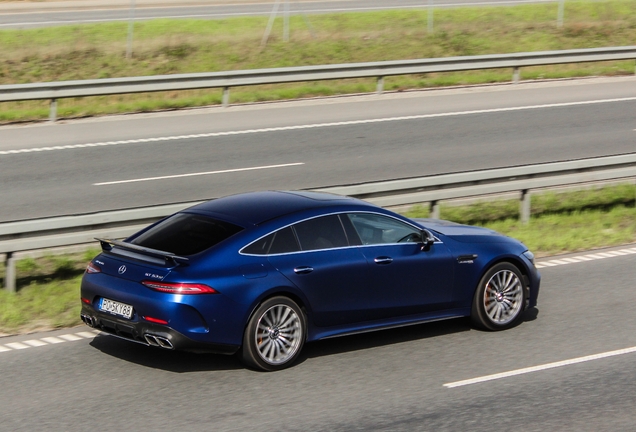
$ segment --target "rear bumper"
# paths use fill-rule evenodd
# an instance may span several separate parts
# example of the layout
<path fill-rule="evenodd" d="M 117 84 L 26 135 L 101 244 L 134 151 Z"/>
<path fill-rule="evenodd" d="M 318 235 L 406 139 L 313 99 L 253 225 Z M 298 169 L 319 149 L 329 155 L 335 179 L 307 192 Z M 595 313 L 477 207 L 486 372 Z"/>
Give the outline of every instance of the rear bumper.
<path fill-rule="evenodd" d="M 239 350 L 240 346 L 236 345 L 216 344 L 196 341 L 169 327 L 164 325 L 141 321 L 131 321 L 99 311 L 87 304 L 82 304 L 81 320 L 90 327 L 123 339 L 149 346 L 172 350 L 207 353 L 234 354 Z"/>

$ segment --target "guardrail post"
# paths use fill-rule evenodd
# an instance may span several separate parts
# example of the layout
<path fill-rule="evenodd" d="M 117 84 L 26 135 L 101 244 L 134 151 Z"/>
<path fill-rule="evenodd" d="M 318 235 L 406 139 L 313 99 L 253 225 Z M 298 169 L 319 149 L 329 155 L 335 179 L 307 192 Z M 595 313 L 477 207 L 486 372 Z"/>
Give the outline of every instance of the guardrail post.
<path fill-rule="evenodd" d="M 223 87 L 222 104 L 223 108 L 228 107 L 229 103 L 230 92 L 229 87 Z"/>
<path fill-rule="evenodd" d="M 7 291 L 12 293 L 16 292 L 16 279 L 15 258 L 13 257 L 13 253 L 10 252 L 6 254 L 5 269 L 5 287 Z"/>
<path fill-rule="evenodd" d="M 50 108 L 49 121 L 54 122 L 56 121 L 57 113 L 57 100 L 55 99 L 51 99 L 50 106 Z"/>
<path fill-rule="evenodd" d="M 518 84 L 520 79 L 520 68 L 518 67 L 514 67 L 513 70 L 513 82 L 514 84 Z"/>
<path fill-rule="evenodd" d="M 377 78 L 376 92 L 377 94 L 381 94 L 383 93 L 384 83 L 384 78 L 385 77 L 381 76 Z"/>
<path fill-rule="evenodd" d="M 522 223 L 526 224 L 530 221 L 531 207 L 531 199 L 530 194 L 528 189 L 521 191 L 520 214 L 520 218 Z"/>
<path fill-rule="evenodd" d="M 430 213 L 429 217 L 435 219 L 439 219 L 440 217 L 440 207 L 438 201 L 431 201 L 430 204 Z"/>

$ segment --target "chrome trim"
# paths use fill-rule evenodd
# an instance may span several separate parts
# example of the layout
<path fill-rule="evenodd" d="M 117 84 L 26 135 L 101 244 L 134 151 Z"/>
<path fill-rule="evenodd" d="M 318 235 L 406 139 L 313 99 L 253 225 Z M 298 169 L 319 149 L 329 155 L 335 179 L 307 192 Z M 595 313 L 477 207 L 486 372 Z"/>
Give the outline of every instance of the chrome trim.
<path fill-rule="evenodd" d="M 393 262 L 393 258 L 389 257 L 376 257 L 373 261 L 377 264 L 389 264 Z"/>
<path fill-rule="evenodd" d="M 278 228 L 254 240 L 241 248 L 238 252 L 240 255 L 258 257 L 281 256 L 296 254 L 301 253 L 316 252 L 328 250 L 335 250 L 362 247 L 372 247 L 396 245 L 406 245 L 410 243 L 387 243 L 367 245 L 352 245 L 348 246 L 323 249 L 318 249 L 272 254 L 250 254 L 242 252 L 244 249 L 266 237 L 274 233 L 296 224 L 320 217 L 334 215 L 343 215 L 357 213 L 384 216 L 401 222 L 411 226 L 419 231 L 424 230 L 434 239 L 434 244 L 442 244 L 444 243 L 427 228 L 418 226 L 393 216 L 382 213 L 370 211 L 358 211 L 346 211 L 327 213 L 300 220 Z"/>
<path fill-rule="evenodd" d="M 95 326 L 95 321 L 92 316 L 85 314 L 82 313 L 81 316 L 81 320 L 88 326 L 92 328 L 96 327 Z"/>
<path fill-rule="evenodd" d="M 311 273 L 314 269 L 313 267 L 307 266 L 302 266 L 294 268 L 294 272 L 297 274 L 306 274 Z"/>
<path fill-rule="evenodd" d="M 168 338 L 147 333 L 144 336 L 144 338 L 150 347 L 151 346 L 167 349 L 174 349 L 172 344 Z"/>

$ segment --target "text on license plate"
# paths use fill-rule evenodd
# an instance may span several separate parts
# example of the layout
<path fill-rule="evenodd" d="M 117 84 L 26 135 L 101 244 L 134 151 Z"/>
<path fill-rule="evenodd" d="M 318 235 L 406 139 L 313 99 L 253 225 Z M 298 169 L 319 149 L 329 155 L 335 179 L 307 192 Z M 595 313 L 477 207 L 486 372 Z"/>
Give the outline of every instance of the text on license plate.
<path fill-rule="evenodd" d="M 102 298 L 99 307 L 100 310 L 103 311 L 130 319 L 132 316 L 133 308 L 132 306 L 104 298 Z"/>

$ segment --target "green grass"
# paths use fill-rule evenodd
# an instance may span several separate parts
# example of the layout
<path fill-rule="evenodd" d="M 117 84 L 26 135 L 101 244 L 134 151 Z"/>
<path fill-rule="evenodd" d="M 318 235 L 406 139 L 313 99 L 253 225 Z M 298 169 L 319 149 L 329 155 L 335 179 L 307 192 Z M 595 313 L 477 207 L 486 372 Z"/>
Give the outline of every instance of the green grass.
<path fill-rule="evenodd" d="M 544 256 L 636 242 L 636 188 L 632 183 L 604 188 L 561 193 L 549 192 L 531 197 L 531 221 L 527 224 L 519 223 L 519 200 L 510 200 L 482 201 L 466 206 L 441 205 L 440 218 L 473 225 L 483 226 L 521 240 L 538 256 Z M 429 217 L 428 208 L 417 206 L 404 213 L 411 217 Z"/>
<path fill-rule="evenodd" d="M 260 43 L 268 17 L 235 18 L 222 20 L 156 20 L 139 22 L 135 24 L 133 58 L 125 59 L 127 23 L 111 23 L 0 31 L 0 84 L 9 84 L 250 69 L 502 53 L 629 45 L 636 39 L 636 3 L 632 0 L 570 1 L 566 2 L 564 27 L 556 28 L 556 3 L 507 7 L 465 7 L 454 9 L 436 9 L 434 32 L 427 32 L 427 10 L 416 10 L 316 15 L 309 18 L 317 34 L 313 39 L 301 16 L 291 18 L 291 42 L 282 41 L 282 21 L 277 20 L 270 42 L 263 50 Z M 62 117 L 77 117 L 113 113 L 149 111 L 218 104 L 222 101 L 220 89 L 58 100 L 58 114 Z M 231 89 L 231 103 L 288 99 L 375 91 L 375 82 L 371 79 L 301 83 Z M 511 70 L 487 70 L 467 72 L 393 77 L 386 79 L 385 89 L 399 91 L 404 89 L 511 81 Z M 634 74 L 634 61 L 537 67 L 522 69 L 522 76 L 529 79 Z M 48 116 L 47 100 L 0 104 L 1 122 L 41 119 Z"/>
<path fill-rule="evenodd" d="M 80 324 L 79 315 L 80 308 L 79 293 L 80 275 L 73 278 L 54 280 L 44 283 L 34 283 L 21 289 L 15 294 L 0 290 L 0 331 L 9 333 L 23 331 L 31 331 L 40 328 L 57 328 L 73 326 Z"/>
<path fill-rule="evenodd" d="M 538 257 L 636 242 L 636 210 L 635 206 L 636 186 L 629 184 L 582 191 L 540 194 L 532 197 L 533 214 L 529 224 L 521 224 L 518 220 L 519 203 L 514 200 L 486 200 L 470 205 L 456 206 L 442 205 L 440 217 L 458 222 L 484 226 L 523 241 Z M 89 260 L 97 254 L 99 250 L 94 249 L 81 254 L 29 258 L 18 261 L 17 266 L 19 292 L 13 295 L 0 289 L 0 332 L 10 333 L 31 331 L 35 329 L 65 327 L 80 324 L 79 315 L 80 305 L 79 294 L 80 274 Z M 405 212 L 409 217 L 428 217 L 428 210 L 420 205 Z M 5 276 L 2 268 L 0 277 Z"/>

